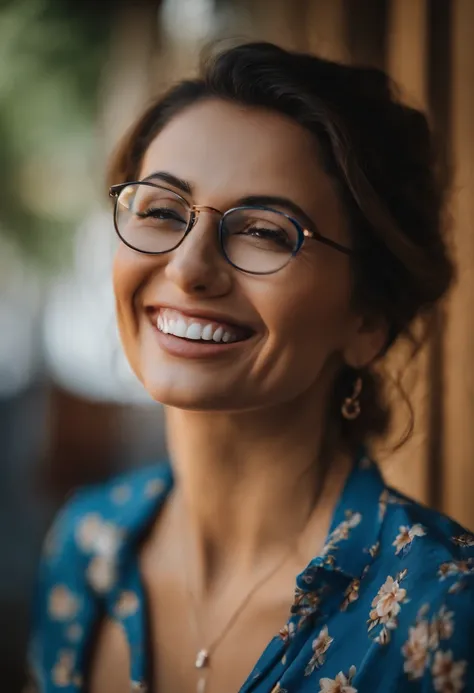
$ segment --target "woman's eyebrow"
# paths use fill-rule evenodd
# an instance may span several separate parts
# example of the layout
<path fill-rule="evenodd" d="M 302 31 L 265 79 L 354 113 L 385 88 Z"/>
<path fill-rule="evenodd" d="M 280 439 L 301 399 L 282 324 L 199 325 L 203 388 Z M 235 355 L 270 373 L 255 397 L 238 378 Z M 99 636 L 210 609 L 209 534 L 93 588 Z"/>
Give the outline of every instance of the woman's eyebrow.
<path fill-rule="evenodd" d="M 174 175 L 166 171 L 157 171 L 150 174 L 143 179 L 144 181 L 157 180 L 164 182 L 174 187 L 187 194 L 192 195 L 192 186 L 189 182 Z"/>
<path fill-rule="evenodd" d="M 237 206 L 275 206 L 283 208 L 291 212 L 297 219 L 305 225 L 308 230 L 315 231 L 317 232 L 317 228 L 315 223 L 307 213 L 297 204 L 292 200 L 283 196 L 265 195 L 251 195 L 240 199 L 237 204 Z"/>
<path fill-rule="evenodd" d="M 239 199 L 234 206 L 276 206 L 288 210 L 311 231 L 319 232 L 315 223 L 301 207 L 292 200 L 283 196 L 273 195 L 250 195 Z M 157 171 L 150 174 L 143 179 L 145 181 L 158 180 L 166 183 L 189 195 L 193 195 L 193 188 L 190 182 L 180 178 L 169 172 L 165 171 Z"/>

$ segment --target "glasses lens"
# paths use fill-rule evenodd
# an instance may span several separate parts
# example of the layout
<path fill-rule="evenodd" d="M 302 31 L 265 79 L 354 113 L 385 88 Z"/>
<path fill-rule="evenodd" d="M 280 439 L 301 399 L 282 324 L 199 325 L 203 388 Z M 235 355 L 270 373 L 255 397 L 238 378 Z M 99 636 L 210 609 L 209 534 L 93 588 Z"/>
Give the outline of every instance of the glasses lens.
<path fill-rule="evenodd" d="M 297 228 L 293 222 L 285 215 L 276 211 L 260 210 L 252 208 L 239 208 L 226 214 L 223 221 L 223 249 L 229 261 L 241 270 L 252 273 L 261 274 L 271 273 L 283 268 L 291 258 L 298 245 L 299 237 Z"/>
<path fill-rule="evenodd" d="M 117 200 L 116 217 L 116 225 L 118 233 L 124 242 L 135 249 L 143 252 L 156 253 L 169 251 L 176 247 L 182 240 L 187 230 L 190 218 L 190 210 L 185 201 L 168 189 L 141 183 L 129 185 L 122 190 Z"/>

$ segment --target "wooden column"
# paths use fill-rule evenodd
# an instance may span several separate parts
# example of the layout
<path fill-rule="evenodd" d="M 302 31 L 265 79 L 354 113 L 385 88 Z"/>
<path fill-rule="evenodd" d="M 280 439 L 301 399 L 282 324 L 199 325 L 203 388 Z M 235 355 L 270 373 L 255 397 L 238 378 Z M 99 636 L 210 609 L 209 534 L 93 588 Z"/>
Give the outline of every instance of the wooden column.
<path fill-rule="evenodd" d="M 307 0 L 305 27 L 307 46 L 306 50 L 316 53 L 320 57 L 338 61 L 349 62 L 350 58 L 346 30 L 345 5 L 344 0 L 332 0 L 328 2 L 324 0 Z"/>
<path fill-rule="evenodd" d="M 427 101 L 427 0 L 391 0 L 388 10 L 387 27 L 387 60 L 386 69 L 399 86 L 404 100 L 415 107 L 425 109 Z M 384 460 L 384 471 L 389 482 L 407 494 L 423 502 L 430 502 L 428 491 L 428 427 L 430 398 L 431 394 L 427 375 L 428 363 L 428 347 L 408 367 L 403 383 L 414 409 L 415 417 L 415 428 L 412 438 L 401 449 Z M 395 433 L 402 432 L 407 415 L 407 411 L 398 394 L 394 392 L 394 425 Z M 404 367 L 405 351 L 397 348 L 390 359 L 390 367 L 398 370 Z"/>
<path fill-rule="evenodd" d="M 236 0 L 232 6 L 232 14 L 223 33 L 245 40 L 269 41 L 289 50 L 305 50 L 306 10 L 307 0 Z"/>
<path fill-rule="evenodd" d="M 474 529 L 474 504 L 473 500 L 474 478 L 474 43 L 472 33 L 474 25 L 474 2 L 470 0 L 453 0 L 452 44 L 452 135 L 455 176 L 453 203 L 455 253 L 458 266 L 458 281 L 449 305 L 445 368 L 446 387 L 445 408 L 446 439 L 444 449 L 444 479 L 443 508 L 470 529 Z"/>
<path fill-rule="evenodd" d="M 426 108 L 427 68 L 427 33 L 428 25 L 427 0 L 392 0 L 389 4 L 387 31 L 387 69 L 389 73 L 401 87 L 403 97 L 417 107 Z"/>
<path fill-rule="evenodd" d="M 386 29 L 388 0 L 345 0 L 345 15 L 347 42 L 351 60 L 354 64 L 370 66 L 384 69 L 385 65 L 386 41 Z"/>

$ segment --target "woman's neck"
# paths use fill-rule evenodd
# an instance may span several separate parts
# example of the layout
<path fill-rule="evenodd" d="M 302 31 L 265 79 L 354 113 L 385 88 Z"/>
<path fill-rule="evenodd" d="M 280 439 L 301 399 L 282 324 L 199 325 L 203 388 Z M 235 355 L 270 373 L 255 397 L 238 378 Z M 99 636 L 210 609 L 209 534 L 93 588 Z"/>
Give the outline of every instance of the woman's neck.
<path fill-rule="evenodd" d="M 292 407 L 289 411 L 249 412 L 236 414 L 191 412 L 173 409 L 167 411 L 168 442 L 177 483 L 174 499 L 177 514 L 186 525 L 195 553 L 195 559 L 200 564 L 204 583 L 211 581 L 214 575 L 237 561 L 241 569 L 253 570 L 258 563 L 282 552 L 283 547 L 297 540 L 312 514 L 311 523 L 330 517 L 348 472 L 350 462 L 347 455 L 323 453 L 323 428 L 314 424 L 319 419 L 309 407 Z"/>

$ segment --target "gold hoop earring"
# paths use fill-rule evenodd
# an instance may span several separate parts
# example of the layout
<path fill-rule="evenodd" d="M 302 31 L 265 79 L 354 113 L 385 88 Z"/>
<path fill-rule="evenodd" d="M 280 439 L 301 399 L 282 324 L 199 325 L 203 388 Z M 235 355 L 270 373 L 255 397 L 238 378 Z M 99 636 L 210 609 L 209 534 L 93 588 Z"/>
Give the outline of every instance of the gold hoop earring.
<path fill-rule="evenodd" d="M 354 384 L 354 389 L 352 395 L 344 400 L 341 409 L 342 416 L 347 420 L 354 420 L 359 417 L 361 411 L 360 396 L 362 389 L 363 382 L 361 377 L 358 376 Z"/>

